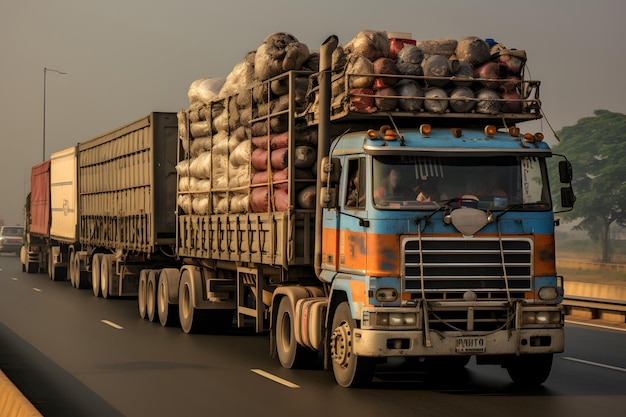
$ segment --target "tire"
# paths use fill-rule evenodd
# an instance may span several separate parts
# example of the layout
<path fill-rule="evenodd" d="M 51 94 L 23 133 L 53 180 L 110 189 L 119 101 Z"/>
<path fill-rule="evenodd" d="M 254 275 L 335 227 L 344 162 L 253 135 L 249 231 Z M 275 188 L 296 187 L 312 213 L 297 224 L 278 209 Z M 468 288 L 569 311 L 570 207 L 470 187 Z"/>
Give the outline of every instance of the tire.
<path fill-rule="evenodd" d="M 164 327 L 173 326 L 178 324 L 178 305 L 169 303 L 169 288 L 166 274 L 163 273 L 159 275 L 157 294 L 157 306 L 159 322 Z"/>
<path fill-rule="evenodd" d="M 55 268 L 53 267 L 52 256 L 52 247 L 48 248 L 47 259 L 47 268 L 48 276 L 52 281 L 56 281 L 55 272 Z"/>
<path fill-rule="evenodd" d="M 114 278 L 114 270 L 112 264 L 114 260 L 114 256 L 111 254 L 105 254 L 102 258 L 101 265 L 100 282 L 100 286 L 102 297 L 106 299 L 111 297 L 114 294 L 111 294 L 112 281 Z"/>
<path fill-rule="evenodd" d="M 507 371 L 510 377 L 515 384 L 525 387 L 534 387 L 543 384 L 547 379 L 551 371 L 553 359 L 553 354 L 536 354 L 532 355 L 522 355 L 511 359 L 506 365 Z"/>
<path fill-rule="evenodd" d="M 26 248 L 25 246 L 22 246 L 20 252 L 20 260 L 21 264 L 22 272 L 26 272 L 27 269 L 26 266 L 27 253 Z"/>
<path fill-rule="evenodd" d="M 333 316 L 331 340 L 330 345 L 333 371 L 336 382 L 343 387 L 363 387 L 368 385 L 374 376 L 375 364 L 374 358 L 356 356 L 352 351 L 352 340 L 353 334 L 356 324 L 354 319 L 352 318 L 349 306 L 347 302 L 342 302 L 337 307 Z"/>
<path fill-rule="evenodd" d="M 39 268 L 39 264 L 36 262 L 28 262 L 27 266 L 27 270 L 26 272 L 30 274 L 37 273 Z"/>
<path fill-rule="evenodd" d="M 279 360 L 282 366 L 286 368 L 306 368 L 314 366 L 318 356 L 318 352 L 297 344 L 295 337 L 295 316 L 291 302 L 288 297 L 283 297 L 280 302 L 276 320 L 276 347 Z"/>
<path fill-rule="evenodd" d="M 138 305 L 139 315 L 142 319 L 146 319 L 147 317 L 146 309 L 147 305 L 146 299 L 147 281 L 147 277 L 149 270 L 142 269 L 139 276 L 138 291 Z"/>
<path fill-rule="evenodd" d="M 69 261 L 68 270 L 70 283 L 73 288 L 77 288 L 77 283 L 75 267 L 75 253 L 73 249 L 70 249 L 69 254 Z"/>
<path fill-rule="evenodd" d="M 154 322 L 158 320 L 157 304 L 157 289 L 160 271 L 158 270 L 149 270 L 147 275 L 146 296 L 146 314 L 149 321 Z"/>
<path fill-rule="evenodd" d="M 81 265 L 80 256 L 75 253 L 74 260 L 73 268 L 75 276 L 74 278 L 75 280 L 74 285 L 75 283 L 75 288 L 80 289 L 86 289 L 90 287 L 90 283 L 89 276 L 87 271 L 81 270 Z"/>
<path fill-rule="evenodd" d="M 101 295 L 100 290 L 100 280 L 101 268 L 102 258 L 103 254 L 99 253 L 93 254 L 92 263 L 92 274 L 91 278 L 92 284 L 92 288 L 94 296 L 98 297 Z"/>
<path fill-rule="evenodd" d="M 181 278 L 179 286 L 179 319 L 182 330 L 186 333 L 199 333 L 205 331 L 207 328 L 206 316 L 203 316 L 202 311 L 194 308 L 193 303 L 193 289 L 191 281 L 191 277 L 188 271 L 184 270 L 181 275 Z"/>

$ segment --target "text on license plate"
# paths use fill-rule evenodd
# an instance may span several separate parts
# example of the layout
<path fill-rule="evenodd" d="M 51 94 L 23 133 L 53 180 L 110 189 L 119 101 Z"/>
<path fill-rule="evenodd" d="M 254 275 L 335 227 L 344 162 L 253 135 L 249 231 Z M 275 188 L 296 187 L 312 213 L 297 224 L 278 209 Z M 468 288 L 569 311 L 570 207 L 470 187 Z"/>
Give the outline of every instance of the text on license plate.
<path fill-rule="evenodd" d="M 482 353 L 486 352 L 486 340 L 482 337 L 456 337 L 456 352 L 463 353 Z"/>

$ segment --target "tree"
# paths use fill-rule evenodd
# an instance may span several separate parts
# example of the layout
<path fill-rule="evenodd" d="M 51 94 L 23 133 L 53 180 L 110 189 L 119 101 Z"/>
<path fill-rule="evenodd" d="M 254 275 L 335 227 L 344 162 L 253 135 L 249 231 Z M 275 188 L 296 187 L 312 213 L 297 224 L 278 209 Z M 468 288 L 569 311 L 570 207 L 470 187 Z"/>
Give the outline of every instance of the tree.
<path fill-rule="evenodd" d="M 575 228 L 586 230 L 594 241 L 600 241 L 603 262 L 610 262 L 610 241 L 609 228 L 614 223 L 621 225 L 626 225 L 626 146 L 626 115 L 605 110 L 594 110 L 595 116 L 580 119 L 574 126 L 568 126 L 557 132 L 562 141 L 554 147 L 554 152 L 565 155 L 572 163 L 574 175 L 572 185 L 576 195 L 576 205 L 574 210 L 563 214 L 563 220 L 568 221 L 583 219 Z"/>

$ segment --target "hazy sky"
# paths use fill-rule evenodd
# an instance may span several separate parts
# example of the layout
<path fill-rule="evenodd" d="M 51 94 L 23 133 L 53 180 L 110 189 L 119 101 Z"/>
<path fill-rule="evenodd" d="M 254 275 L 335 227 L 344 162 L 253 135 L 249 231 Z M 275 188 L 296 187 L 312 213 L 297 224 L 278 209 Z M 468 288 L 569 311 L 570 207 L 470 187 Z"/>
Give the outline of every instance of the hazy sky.
<path fill-rule="evenodd" d="M 626 3 L 622 0 L 528 0 L 520 1 L 492 0 L 423 1 L 415 0 L 230 0 L 222 2 L 201 0 L 1 0 L 0 9 L 0 172 L 1 179 L 0 217 L 10 224 L 21 223 L 23 200 L 28 191 L 31 165 L 42 161 L 43 143 L 43 95 L 44 67 L 68 73 L 64 75 L 49 72 L 46 78 L 46 156 L 137 119 L 153 111 L 177 111 L 187 106 L 187 91 L 191 82 L 199 78 L 225 77 L 247 52 L 256 49 L 267 35 L 274 32 L 289 32 L 314 51 L 329 35 L 336 34 L 344 45 L 361 30 L 368 29 L 413 33 L 413 39 L 458 38 L 467 36 L 492 37 L 508 47 L 526 50 L 531 78 L 541 80 L 540 96 L 547 119 L 555 130 L 574 124 L 582 117 L 592 116 L 595 108 L 626 113 L 626 50 Z M 534 122 L 528 130 L 543 130 L 547 138 L 554 138 L 545 122 Z"/>

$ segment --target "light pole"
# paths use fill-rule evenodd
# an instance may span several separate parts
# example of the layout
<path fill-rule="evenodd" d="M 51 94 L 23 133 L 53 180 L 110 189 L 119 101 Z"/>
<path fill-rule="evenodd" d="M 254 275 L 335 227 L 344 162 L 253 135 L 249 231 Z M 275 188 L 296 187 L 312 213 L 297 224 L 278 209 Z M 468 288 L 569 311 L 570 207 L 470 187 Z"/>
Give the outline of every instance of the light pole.
<path fill-rule="evenodd" d="M 57 70 L 44 67 L 44 74 L 43 97 L 43 156 L 42 161 L 46 161 L 45 160 L 46 151 L 45 153 L 46 143 L 46 138 L 45 140 L 46 132 L 46 84 L 47 72 L 51 71 L 61 75 L 66 75 L 67 73 Z"/>

